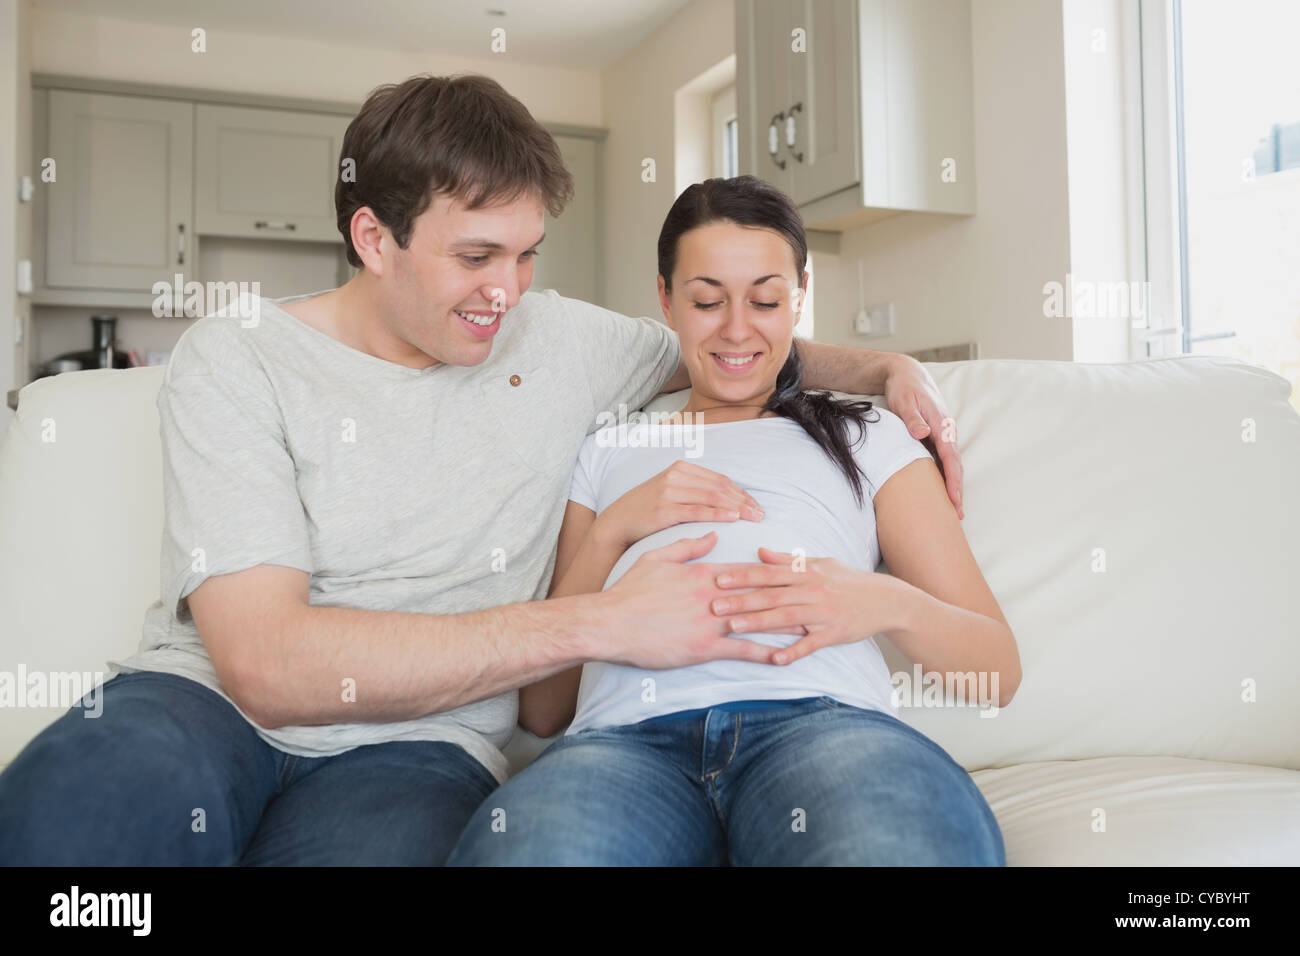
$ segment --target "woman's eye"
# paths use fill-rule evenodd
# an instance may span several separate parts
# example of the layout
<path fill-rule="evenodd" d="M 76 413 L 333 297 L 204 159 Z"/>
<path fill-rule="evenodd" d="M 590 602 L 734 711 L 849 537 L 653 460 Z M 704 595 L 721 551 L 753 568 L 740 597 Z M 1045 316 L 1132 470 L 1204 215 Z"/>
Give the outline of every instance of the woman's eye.
<path fill-rule="evenodd" d="M 776 307 L 781 303 L 777 302 L 768 303 L 760 302 L 756 302 L 753 304 L 757 307 L 765 309 L 772 309 Z"/>
<path fill-rule="evenodd" d="M 723 303 L 719 302 L 711 302 L 707 303 L 695 302 L 695 308 L 702 310 L 708 310 Z"/>

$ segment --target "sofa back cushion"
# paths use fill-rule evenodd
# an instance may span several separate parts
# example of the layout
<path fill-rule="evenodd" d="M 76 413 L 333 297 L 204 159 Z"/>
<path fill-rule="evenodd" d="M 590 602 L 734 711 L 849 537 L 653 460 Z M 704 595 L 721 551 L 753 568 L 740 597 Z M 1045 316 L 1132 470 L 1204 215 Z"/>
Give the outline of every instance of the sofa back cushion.
<path fill-rule="evenodd" d="M 145 609 L 159 597 L 163 514 L 161 446 L 155 401 L 165 368 L 149 367 L 124 370 L 89 370 L 40 379 L 21 389 L 19 406 L 0 446 L 0 672 L 35 674 L 53 688 L 52 674 L 63 674 L 63 687 L 72 688 L 71 672 L 111 676 L 106 661 L 131 655 L 139 644 Z M 9 762 L 33 735 L 68 710 L 66 706 L 20 707 L 0 711 L 0 766 Z"/>

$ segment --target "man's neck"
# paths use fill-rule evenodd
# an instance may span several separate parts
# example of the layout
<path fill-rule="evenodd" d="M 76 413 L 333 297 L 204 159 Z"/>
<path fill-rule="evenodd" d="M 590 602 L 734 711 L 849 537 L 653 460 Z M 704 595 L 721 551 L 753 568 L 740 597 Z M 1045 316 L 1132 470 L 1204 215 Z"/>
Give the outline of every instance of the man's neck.
<path fill-rule="evenodd" d="M 389 333 L 381 318 L 373 296 L 365 283 L 366 273 L 362 272 L 341 287 L 319 296 L 282 306 L 285 311 L 317 330 L 356 350 L 393 363 L 419 369 L 426 368 L 433 364 L 430 358 Z"/>

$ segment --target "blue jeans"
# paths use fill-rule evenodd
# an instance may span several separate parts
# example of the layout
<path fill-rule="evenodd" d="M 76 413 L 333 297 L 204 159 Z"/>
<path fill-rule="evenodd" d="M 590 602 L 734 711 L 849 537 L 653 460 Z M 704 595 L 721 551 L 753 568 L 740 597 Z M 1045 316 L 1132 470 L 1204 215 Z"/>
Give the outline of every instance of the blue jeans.
<path fill-rule="evenodd" d="M 658 717 L 632 725 L 587 730 L 561 738 L 478 807 L 446 865 L 1006 865 L 1001 832 L 994 815 L 970 775 L 936 743 L 893 716 L 819 697 L 793 701 L 750 701 Z"/>
<path fill-rule="evenodd" d="M 218 694 L 187 678 L 149 671 L 115 675 L 102 685 L 102 714 L 88 719 L 81 708 L 72 708 L 30 742 L 0 776 L 0 865 L 441 865 L 474 810 L 498 785 L 494 777 L 462 748 L 448 742 L 402 741 L 362 746 L 335 756 L 308 758 L 285 753 L 263 741 L 245 718 Z"/>

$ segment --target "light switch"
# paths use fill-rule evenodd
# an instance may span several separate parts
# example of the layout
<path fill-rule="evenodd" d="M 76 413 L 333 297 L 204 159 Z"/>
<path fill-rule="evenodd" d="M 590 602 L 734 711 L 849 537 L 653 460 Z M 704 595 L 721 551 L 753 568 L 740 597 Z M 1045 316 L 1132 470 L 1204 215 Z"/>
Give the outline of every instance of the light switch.
<path fill-rule="evenodd" d="M 16 292 L 19 294 L 30 295 L 33 291 L 32 268 L 32 264 L 31 260 L 24 259 L 18 261 L 17 265 L 16 286 Z"/>

